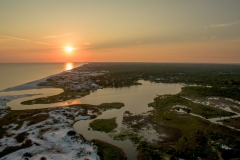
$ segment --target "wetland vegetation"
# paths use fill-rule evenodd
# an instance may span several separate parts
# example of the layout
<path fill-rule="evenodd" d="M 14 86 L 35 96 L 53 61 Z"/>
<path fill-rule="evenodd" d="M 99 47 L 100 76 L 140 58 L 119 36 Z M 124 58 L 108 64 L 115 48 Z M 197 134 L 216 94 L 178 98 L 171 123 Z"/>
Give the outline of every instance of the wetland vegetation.
<path fill-rule="evenodd" d="M 163 119 L 168 120 L 172 120 L 172 115 L 171 117 L 172 112 L 170 110 L 180 111 L 178 110 L 181 109 L 182 109 L 187 112 L 185 113 L 190 113 L 190 112 L 201 116 L 206 118 L 206 119 L 210 118 L 219 117 L 229 117 L 235 115 L 234 113 L 225 111 L 221 109 L 215 108 L 214 107 L 195 103 L 189 100 L 184 98 L 181 94 L 176 94 L 178 95 L 168 95 L 160 96 L 154 99 L 154 102 L 149 104 L 150 106 L 154 107 L 157 111 L 162 112 L 164 113 L 163 118 Z"/>
<path fill-rule="evenodd" d="M 235 128 L 240 129 L 240 118 L 238 117 L 236 118 L 230 118 L 221 120 L 218 122 L 222 122 L 222 123 Z"/>
<path fill-rule="evenodd" d="M 89 94 L 90 92 L 86 90 L 84 91 L 78 92 L 68 91 L 64 90 L 63 92 L 57 95 L 50 96 L 48 97 L 44 97 L 31 100 L 21 102 L 21 104 L 25 105 L 40 104 L 46 104 L 62 102 L 67 100 L 72 99 L 80 98 Z"/>
<path fill-rule="evenodd" d="M 112 131 L 116 128 L 117 128 L 116 118 L 113 118 L 109 119 L 97 119 L 91 122 L 89 125 L 92 129 L 98 131 L 105 132 L 107 133 Z"/>
<path fill-rule="evenodd" d="M 225 115 L 229 116 L 234 114 L 218 109 L 211 106 L 207 106 L 191 102 L 191 101 L 181 97 L 181 93 L 174 95 L 169 95 L 157 96 L 154 100 L 154 102 L 150 104 L 155 110 L 154 114 L 144 115 L 135 115 L 128 113 L 128 115 L 123 118 L 123 123 L 127 125 L 133 132 L 127 132 L 117 135 L 116 138 L 122 138 L 127 137 L 135 143 L 137 147 L 139 159 L 147 159 L 148 156 L 151 159 L 168 159 L 182 158 L 187 159 L 197 159 L 197 157 L 201 157 L 201 159 L 220 159 L 224 157 L 224 159 L 238 158 L 240 134 L 240 132 L 221 125 L 215 124 L 201 118 L 190 115 L 187 111 L 183 114 L 180 114 L 174 106 L 178 105 L 181 106 L 186 106 L 192 110 L 190 111 L 202 116 L 208 115 L 209 117 L 217 117 Z M 147 129 L 155 128 L 156 132 L 155 135 L 159 135 L 160 140 L 154 141 L 150 141 L 143 138 L 139 133 L 141 129 L 149 126 L 153 126 Z M 223 120 L 224 123 L 234 123 L 236 126 L 238 119 L 234 119 L 230 118 L 229 120 Z M 134 139 L 131 137 L 138 137 L 137 141 Z"/>
<path fill-rule="evenodd" d="M 99 148 L 98 151 L 98 155 L 100 156 L 101 160 L 126 160 L 126 156 L 122 149 L 108 143 L 95 139 L 91 141 Z"/>
<path fill-rule="evenodd" d="M 125 104 L 118 102 L 114 102 L 112 103 L 103 103 L 99 105 L 98 104 L 98 108 L 103 109 L 101 110 L 115 109 L 119 109 L 125 106 L 123 105 Z"/>
<path fill-rule="evenodd" d="M 89 77 L 91 81 L 104 88 L 109 87 L 128 87 L 134 85 L 140 85 L 137 80 L 146 80 L 157 83 L 182 83 L 186 84 L 180 93 L 173 95 L 157 95 L 149 105 L 149 107 L 153 107 L 155 111 L 144 114 L 135 115 L 130 113 L 124 113 L 123 124 L 127 126 L 127 131 L 121 132 L 111 136 L 115 139 L 119 140 L 130 139 L 136 146 L 138 153 L 138 159 L 176 159 L 180 158 L 189 159 L 230 159 L 239 158 L 240 136 L 239 126 L 240 124 L 239 117 L 235 118 L 236 112 L 240 111 L 239 99 L 240 95 L 240 65 L 202 64 L 174 64 L 142 63 L 90 63 L 83 66 L 81 70 L 90 72 L 101 71 L 108 71 L 100 75 Z M 28 121 L 27 125 L 30 126 L 49 118 L 49 114 L 37 115 L 39 111 L 35 110 L 12 111 L 5 116 L 0 123 L 2 126 L 13 123 L 18 124 L 17 128 L 22 126 L 24 121 Z M 22 102 L 29 105 L 37 103 L 44 104 L 49 103 L 53 103 L 81 97 L 91 93 L 87 90 L 75 92 L 64 90 L 64 92 L 58 95 Z M 122 103 L 104 103 L 99 105 L 74 105 L 71 107 L 80 107 L 84 109 L 81 116 L 87 116 L 90 109 L 93 114 L 89 115 L 91 118 L 95 118 L 103 111 L 113 109 L 119 109 L 125 105 Z M 110 145 L 95 139 L 93 142 L 98 146 L 98 153 L 102 159 L 111 159 L 114 153 L 118 159 L 124 158 L 122 151 Z M 97 119 L 89 124 L 94 130 L 110 132 L 117 127 L 116 118 L 110 119 Z M 228 111 L 211 103 L 203 103 L 204 98 L 214 97 L 229 98 L 233 101 L 235 106 L 228 105 L 232 111 Z M 155 130 L 158 139 L 153 141 L 148 139 L 142 132 L 144 128 L 147 130 Z M 0 137 L 9 136 L 7 132 L 9 128 L 1 127 L 0 133 Z M 217 117 L 222 117 L 221 121 L 224 125 L 212 123 L 210 120 Z M 16 136 L 16 140 L 20 142 L 22 138 L 27 137 L 27 133 L 24 132 Z M 52 82 L 53 87 L 62 87 Z M 76 68 L 71 71 L 76 72 L 80 69 Z M 42 112 L 47 112 L 48 109 L 43 109 Z M 40 85 L 50 85 L 50 83 L 42 84 Z M 232 129 L 227 126 L 237 128 Z"/>
<path fill-rule="evenodd" d="M 160 63 L 90 63 L 83 66 L 89 71 L 101 71 L 103 70 L 108 71 L 108 74 L 102 75 L 93 79 L 99 79 L 102 86 L 116 87 L 136 85 L 137 80 L 141 79 L 148 80 L 155 82 L 172 83 L 181 83 L 190 84 L 218 86 L 222 86 L 235 88 L 239 88 L 240 82 L 240 66 L 236 64 L 194 64 Z M 79 70 L 77 68 L 73 70 Z M 106 83 L 106 79 L 108 83 Z"/>

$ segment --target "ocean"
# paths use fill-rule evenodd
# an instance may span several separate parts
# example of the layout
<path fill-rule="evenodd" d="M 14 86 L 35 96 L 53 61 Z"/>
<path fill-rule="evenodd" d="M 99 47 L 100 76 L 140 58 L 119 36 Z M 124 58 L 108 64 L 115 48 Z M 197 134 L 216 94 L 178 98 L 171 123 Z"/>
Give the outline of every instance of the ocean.
<path fill-rule="evenodd" d="M 0 91 L 10 87 L 12 87 L 16 86 L 46 77 L 55 74 L 59 73 L 66 70 L 69 70 L 76 67 L 83 65 L 85 63 L 0 63 Z"/>

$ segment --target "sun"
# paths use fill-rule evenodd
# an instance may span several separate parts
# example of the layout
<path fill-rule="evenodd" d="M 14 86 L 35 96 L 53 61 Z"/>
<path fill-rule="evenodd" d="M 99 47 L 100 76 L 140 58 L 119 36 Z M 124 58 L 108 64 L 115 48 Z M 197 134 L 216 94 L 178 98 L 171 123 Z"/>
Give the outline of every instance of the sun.
<path fill-rule="evenodd" d="M 67 46 L 65 49 L 65 51 L 67 51 L 69 53 L 73 51 L 73 48 L 71 46 Z"/>

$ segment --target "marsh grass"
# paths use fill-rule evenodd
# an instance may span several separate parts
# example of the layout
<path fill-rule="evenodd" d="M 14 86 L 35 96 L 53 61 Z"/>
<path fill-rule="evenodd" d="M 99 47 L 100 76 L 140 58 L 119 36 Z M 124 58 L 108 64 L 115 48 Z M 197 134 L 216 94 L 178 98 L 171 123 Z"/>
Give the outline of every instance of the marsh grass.
<path fill-rule="evenodd" d="M 141 139 L 144 137 L 136 133 L 126 130 L 124 130 L 117 134 L 112 134 L 111 137 L 115 140 L 119 140 L 123 141 L 127 139 L 130 139 L 134 144 L 138 144 L 141 140 Z"/>
<path fill-rule="evenodd" d="M 222 123 L 235 128 L 240 129 L 240 119 L 238 116 L 237 118 L 233 118 L 225 119 L 218 122 L 222 122 Z"/>
<path fill-rule="evenodd" d="M 118 102 L 114 102 L 112 103 L 103 103 L 99 105 L 98 104 L 98 108 L 103 109 L 101 110 L 115 109 L 119 109 L 125 106 L 123 105 L 125 104 Z"/>
<path fill-rule="evenodd" d="M 91 141 L 98 147 L 98 154 L 102 160 L 126 160 L 126 156 L 122 149 L 115 146 L 111 144 L 95 139 Z"/>
<path fill-rule="evenodd" d="M 117 128 L 116 118 L 113 118 L 109 119 L 97 119 L 93 121 L 89 124 L 92 129 L 98 131 L 105 132 L 107 133 L 112 131 L 116 128 Z"/>
<path fill-rule="evenodd" d="M 215 96 L 219 96 L 231 98 L 238 100 L 240 100 L 240 95 L 239 88 L 237 87 L 227 87 L 215 86 L 211 87 L 197 86 L 185 86 L 187 87 L 183 87 L 181 93 L 186 95 L 189 96 L 198 97 Z"/>
<path fill-rule="evenodd" d="M 0 133 L 0 137 L 1 139 L 4 135 L 8 135 L 7 132 L 9 126 L 7 125 L 12 124 L 17 124 L 17 125 L 16 129 L 20 129 L 22 125 L 25 121 L 28 121 L 28 125 L 31 125 L 39 122 L 48 118 L 48 114 L 46 114 L 36 115 L 39 114 L 39 113 L 47 111 L 47 109 L 36 109 L 32 110 L 13 110 L 8 114 L 3 117 L 0 122 L 0 126 L 8 126 L 3 128 L 1 128 Z"/>
<path fill-rule="evenodd" d="M 154 100 L 153 105 L 156 110 L 156 112 L 154 116 L 154 119 L 159 122 L 162 122 L 164 125 L 180 129 L 184 136 L 191 136 L 193 132 L 193 131 L 200 130 L 212 130 L 217 128 L 219 129 L 223 127 L 224 126 L 219 126 L 212 123 L 204 119 L 187 114 L 183 115 L 179 115 L 175 110 L 174 112 L 172 106 L 178 105 L 182 105 L 187 107 L 191 109 L 191 113 L 194 113 L 203 116 L 204 118 L 207 114 L 208 118 L 213 117 L 223 117 L 226 115 L 233 115 L 235 114 L 229 112 L 218 109 L 210 106 L 206 106 L 201 104 L 197 104 L 185 99 L 179 95 L 167 95 L 163 97 L 156 97 Z"/>
<path fill-rule="evenodd" d="M 25 105 L 40 104 L 47 104 L 60 102 L 72 99 L 74 99 L 88 95 L 91 92 L 87 91 L 75 92 L 69 91 L 65 91 L 57 95 L 46 97 L 39 98 L 31 100 L 21 102 L 21 104 Z"/>
<path fill-rule="evenodd" d="M 227 117 L 235 115 L 235 113 L 225 111 L 214 107 L 201 104 L 197 103 L 195 103 L 182 97 L 180 94 L 176 94 L 178 95 L 167 95 L 155 98 L 154 103 L 156 109 L 160 111 L 163 110 L 164 112 L 165 108 L 168 114 L 169 111 L 168 110 L 173 107 L 177 105 L 185 106 L 186 107 L 190 109 L 190 112 L 201 116 L 207 119 L 207 118 L 222 117 Z M 169 116 L 168 118 L 170 118 Z M 187 111 L 186 112 L 187 114 Z"/>

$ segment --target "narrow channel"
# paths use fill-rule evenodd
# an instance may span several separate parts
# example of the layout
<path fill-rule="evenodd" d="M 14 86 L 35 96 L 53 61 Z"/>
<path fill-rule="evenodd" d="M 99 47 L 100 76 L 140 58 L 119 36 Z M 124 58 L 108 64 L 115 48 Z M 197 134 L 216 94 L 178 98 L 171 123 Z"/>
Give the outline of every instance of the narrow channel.
<path fill-rule="evenodd" d="M 33 109 L 54 107 L 59 106 L 66 106 L 74 104 L 90 104 L 97 105 L 103 103 L 120 102 L 124 103 L 125 106 L 120 109 L 114 109 L 103 112 L 97 119 L 106 119 L 116 117 L 117 122 L 118 126 L 117 130 L 119 131 L 121 129 L 122 125 L 123 114 L 125 111 L 129 111 L 134 114 L 138 114 L 146 112 L 153 109 L 150 107 L 148 107 L 148 103 L 152 102 L 156 95 L 172 94 L 176 94 L 180 92 L 183 84 L 171 84 L 157 83 L 153 83 L 146 81 L 142 80 L 138 82 L 143 84 L 129 87 L 117 88 L 106 88 L 95 91 L 84 97 L 80 98 L 57 103 L 49 104 L 20 105 L 22 104 L 19 104 L 23 101 L 29 100 L 42 97 L 45 97 L 58 94 L 62 92 L 62 89 L 52 88 L 29 90 L 19 91 L 4 93 L 5 92 L 0 93 L 0 96 L 8 94 L 20 95 L 25 94 L 39 94 L 27 97 L 14 100 L 7 103 L 7 106 L 11 107 L 11 109 L 16 110 Z M 82 120 L 75 123 L 73 127 L 78 133 L 83 135 L 87 140 L 98 139 L 112 144 L 123 149 L 126 154 L 128 159 L 134 160 L 137 159 L 136 150 L 132 142 L 129 140 L 122 141 L 114 140 L 106 133 L 96 131 L 88 130 L 89 124 L 92 120 Z"/>
<path fill-rule="evenodd" d="M 98 105 L 96 104 L 115 102 L 120 102 L 124 103 L 124 107 L 120 109 L 114 109 L 104 112 L 99 116 L 95 119 L 106 119 L 115 117 L 118 125 L 117 131 L 121 131 L 122 125 L 123 114 L 125 111 L 129 111 L 134 114 L 138 114 L 146 112 L 153 109 L 150 107 L 148 107 L 148 103 L 152 102 L 156 95 L 156 94 L 160 95 L 167 94 L 176 94 L 180 92 L 183 85 L 181 84 L 170 84 L 156 83 L 152 83 L 148 81 L 139 81 L 143 85 L 121 88 L 108 88 L 96 91 L 87 96 L 80 99 L 81 103 L 88 104 L 93 104 Z M 136 150 L 131 141 L 129 140 L 122 141 L 114 140 L 107 134 L 102 132 L 89 130 L 89 123 L 94 120 L 86 120 L 84 121 L 80 121 L 76 122 L 73 126 L 76 131 L 84 136 L 87 140 L 98 139 L 110 143 L 123 149 L 126 154 L 128 159 L 137 160 Z"/>

